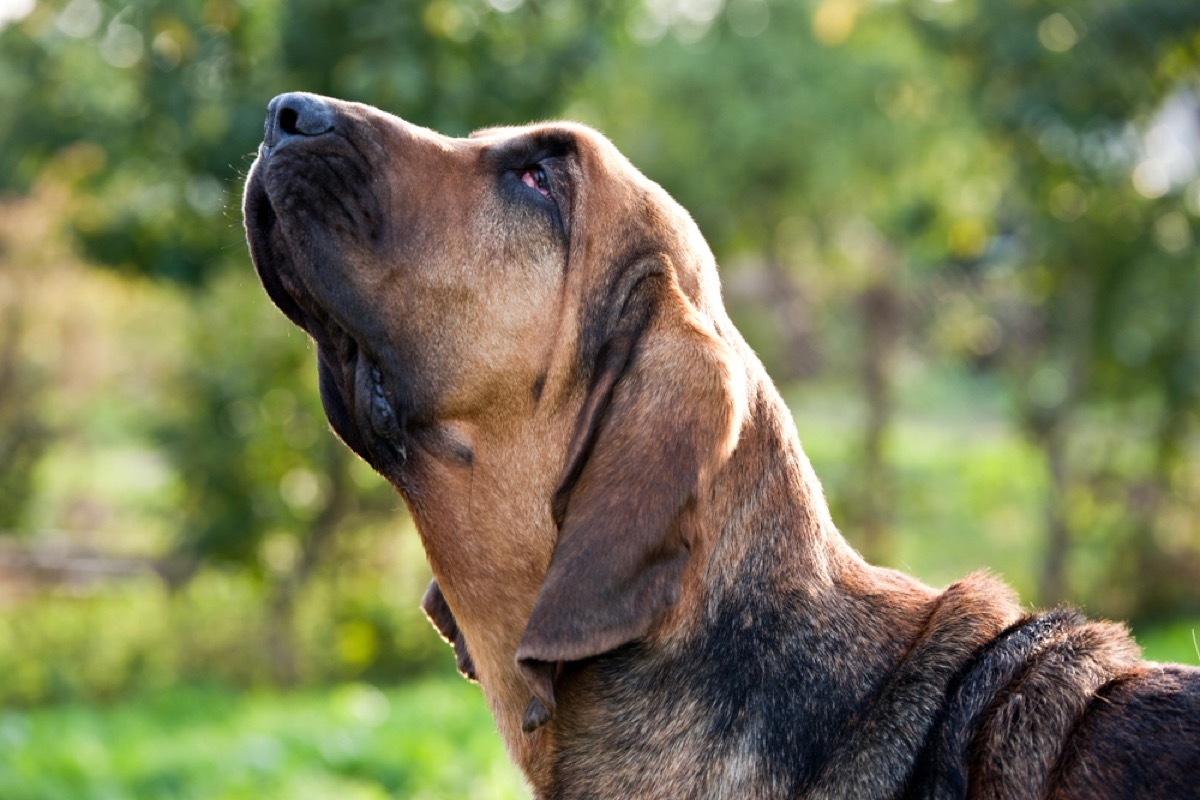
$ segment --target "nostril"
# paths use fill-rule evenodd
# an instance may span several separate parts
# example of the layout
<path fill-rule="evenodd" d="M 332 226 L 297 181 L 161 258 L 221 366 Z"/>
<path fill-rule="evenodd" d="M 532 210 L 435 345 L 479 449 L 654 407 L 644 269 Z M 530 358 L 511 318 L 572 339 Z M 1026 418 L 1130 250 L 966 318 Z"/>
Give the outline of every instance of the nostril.
<path fill-rule="evenodd" d="M 302 135 L 298 127 L 299 116 L 298 112 L 291 108 L 285 107 L 280 109 L 277 120 L 277 123 L 280 131 L 288 135 Z"/>

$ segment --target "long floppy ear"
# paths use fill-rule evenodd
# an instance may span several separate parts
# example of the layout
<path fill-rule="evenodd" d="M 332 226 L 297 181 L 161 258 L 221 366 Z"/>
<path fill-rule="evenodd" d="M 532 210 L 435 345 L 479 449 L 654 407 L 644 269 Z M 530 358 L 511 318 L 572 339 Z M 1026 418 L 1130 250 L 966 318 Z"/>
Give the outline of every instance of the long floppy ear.
<path fill-rule="evenodd" d="M 476 672 L 468 651 L 465 639 L 435 579 L 431 581 L 424 595 L 420 605 L 429 620 L 445 641 L 452 645 L 456 659 L 457 670 L 465 678 L 473 682 L 477 681 Z"/>
<path fill-rule="evenodd" d="M 732 375 L 730 352 L 685 300 L 669 268 L 641 277 L 629 290 L 597 356 L 587 396 L 580 411 L 551 509 L 560 533 L 553 557 L 515 656 L 534 696 L 523 720 L 527 732 L 547 722 L 555 709 L 554 681 L 561 664 L 595 656 L 644 637 L 679 596 L 681 577 L 692 546 L 693 526 L 685 524 L 686 513 L 733 446 L 743 398 Z"/>

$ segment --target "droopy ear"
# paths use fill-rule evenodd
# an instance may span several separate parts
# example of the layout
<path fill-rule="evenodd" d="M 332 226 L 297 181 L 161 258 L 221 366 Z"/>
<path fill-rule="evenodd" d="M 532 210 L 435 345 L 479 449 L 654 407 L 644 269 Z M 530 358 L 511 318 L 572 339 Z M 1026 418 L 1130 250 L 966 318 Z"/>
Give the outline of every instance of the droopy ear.
<path fill-rule="evenodd" d="M 692 544 L 693 526 L 685 524 L 686 514 L 721 462 L 729 456 L 736 438 L 742 394 L 734 390 L 729 351 L 685 300 L 670 272 L 644 276 L 629 292 L 607 340 L 599 350 L 589 389 L 579 415 L 551 508 L 560 533 L 547 574 L 516 652 L 518 663 L 534 694 L 523 722 L 527 732 L 548 721 L 555 709 L 554 680 L 562 662 L 584 660 L 644 637 L 679 596 L 681 578 Z"/>
<path fill-rule="evenodd" d="M 473 683 L 478 680 L 468 651 L 465 639 L 444 597 L 436 580 L 431 580 L 421 602 L 421 608 L 445 641 L 453 646 L 458 672 Z"/>

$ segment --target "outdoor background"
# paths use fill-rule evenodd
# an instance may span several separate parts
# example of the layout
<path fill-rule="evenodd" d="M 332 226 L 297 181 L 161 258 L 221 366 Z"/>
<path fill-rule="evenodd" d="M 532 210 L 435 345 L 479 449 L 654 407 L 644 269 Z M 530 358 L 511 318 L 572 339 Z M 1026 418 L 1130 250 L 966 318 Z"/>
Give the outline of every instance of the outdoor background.
<path fill-rule="evenodd" d="M 118 798 L 523 798 L 477 690 L 452 674 L 453 657 L 416 610 L 428 572 L 400 499 L 329 434 L 318 404 L 312 347 L 264 298 L 245 252 L 238 202 L 271 96 L 297 88 L 368 102 L 451 135 L 487 125 L 565 116 L 594 125 L 692 211 L 717 254 L 732 314 L 783 389 L 843 532 L 867 556 L 940 585 L 984 567 L 1012 582 L 1030 605 L 1081 604 L 1089 614 L 1127 619 L 1150 657 L 1200 663 L 1200 3 L 1193 0 L 362 0 L 0 0 L 0 796 L 6 800 Z"/>

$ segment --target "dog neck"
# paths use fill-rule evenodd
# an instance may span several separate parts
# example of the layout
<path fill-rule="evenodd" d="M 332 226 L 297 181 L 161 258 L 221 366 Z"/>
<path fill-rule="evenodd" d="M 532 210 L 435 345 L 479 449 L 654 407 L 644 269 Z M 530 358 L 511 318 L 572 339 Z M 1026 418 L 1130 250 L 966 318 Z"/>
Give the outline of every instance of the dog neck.
<path fill-rule="evenodd" d="M 789 412 L 768 378 L 751 373 L 750 399 L 739 445 L 688 514 L 692 548 L 678 600 L 643 644 L 563 672 L 560 716 L 532 733 L 522 731 L 522 718 L 531 694 L 513 658 L 550 562 L 558 533 L 548 503 L 558 476 L 529 452 L 563 452 L 570 429 L 569 420 L 550 416 L 514 423 L 501 435 L 484 436 L 464 425 L 442 432 L 461 446 L 442 449 L 472 455 L 419 459 L 413 487 L 405 492 L 437 580 L 467 642 L 481 687 L 510 755 L 541 797 L 562 781 L 587 785 L 569 764 L 597 761 L 570 757 L 586 741 L 585 753 L 614 753 L 631 740 L 630 726 L 678 723 L 689 716 L 687 698 L 702 706 L 708 687 L 703 676 L 754 667 L 728 661 L 769 655 L 763 643 L 735 646 L 743 626 L 787 628 L 790 644 L 774 654 L 791 678 L 796 728 L 820 739 L 847 723 L 847 716 L 880 691 L 894 664 L 904 659 L 933 613 L 938 593 L 903 575 L 867 565 L 844 541 L 832 523 L 818 482 L 800 447 Z M 628 710 L 646 702 L 634 700 L 612 716 L 594 699 L 640 681 L 649 685 L 652 696 L 677 698 L 630 717 Z M 841 653 L 854 654 L 855 663 L 838 666 Z M 680 774 L 680 787 L 698 777 Z"/>
<path fill-rule="evenodd" d="M 571 419 L 564 411 L 513 420 L 501 429 L 486 431 L 461 422 L 443 427 L 413 458 L 413 471 L 403 493 L 417 526 L 432 572 L 467 642 L 477 679 L 511 757 L 534 782 L 544 760 L 546 731 L 522 732 L 522 715 L 530 699 L 530 689 L 518 671 L 514 655 L 549 563 L 558 534 L 548 503 L 559 475 L 533 454 L 565 451 Z"/>
<path fill-rule="evenodd" d="M 564 671 L 559 682 L 562 699 L 547 750 L 535 796 L 547 798 L 624 797 L 893 797 L 901 793 L 910 768 L 935 720 L 927 697 L 941 696 L 961 665 L 1019 614 L 1009 589 L 985 577 L 973 576 L 940 593 L 903 574 L 867 565 L 845 542 L 832 524 L 818 483 L 800 447 L 788 411 L 771 385 L 762 381 L 752 395 L 741 442 L 697 509 L 699 532 L 678 603 L 648 639 Z M 630 758 L 631 748 L 647 751 L 644 759 Z M 838 793 L 838 786 L 855 786 L 859 792 Z M 904 720 L 902 731 L 886 720 Z"/>

